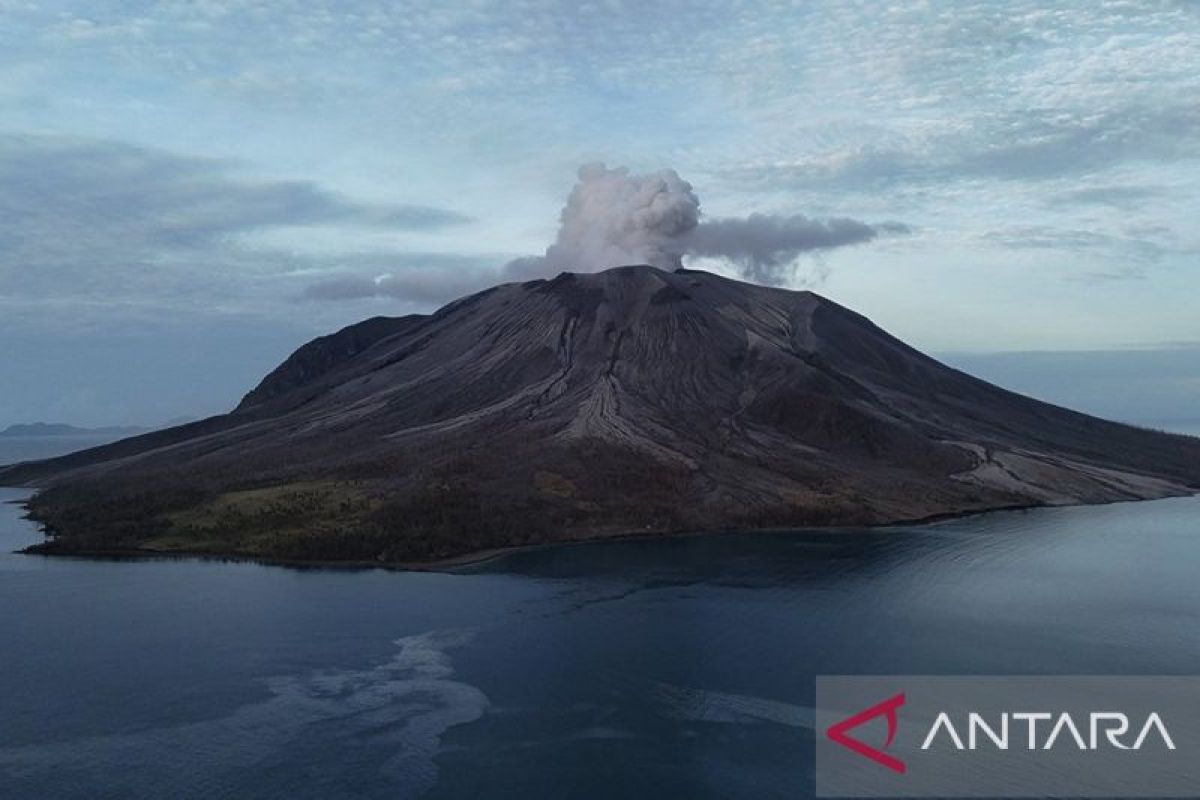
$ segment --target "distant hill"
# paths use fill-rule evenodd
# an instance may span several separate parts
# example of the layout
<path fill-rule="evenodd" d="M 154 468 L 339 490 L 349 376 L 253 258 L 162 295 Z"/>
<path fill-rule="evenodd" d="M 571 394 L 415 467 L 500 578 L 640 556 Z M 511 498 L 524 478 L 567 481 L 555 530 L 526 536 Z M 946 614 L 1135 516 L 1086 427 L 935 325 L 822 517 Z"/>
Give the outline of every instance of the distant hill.
<path fill-rule="evenodd" d="M 131 436 L 146 432 L 148 428 L 132 426 L 123 426 L 92 428 L 85 428 L 63 423 L 54 423 L 37 422 L 28 424 L 15 424 L 9 426 L 0 432 L 0 437 L 50 437 L 99 436 Z"/>
<path fill-rule="evenodd" d="M 431 560 L 502 546 L 639 532 L 712 531 L 783 527 L 876 525 L 1007 507 L 1109 502 L 1189 494 L 1200 488 L 1200 440 L 1110 422 L 1015 394 L 943 365 L 891 336 L 860 315 L 818 295 L 752 285 L 701 272 L 636 266 L 499 286 L 457 301 L 430 315 L 371 319 L 308 343 L 267 376 L 233 412 L 49 460 L 0 468 L 0 484 L 37 486 L 30 510 L 52 536 L 38 551 L 49 553 L 188 552 L 284 559 L 389 562 Z"/>

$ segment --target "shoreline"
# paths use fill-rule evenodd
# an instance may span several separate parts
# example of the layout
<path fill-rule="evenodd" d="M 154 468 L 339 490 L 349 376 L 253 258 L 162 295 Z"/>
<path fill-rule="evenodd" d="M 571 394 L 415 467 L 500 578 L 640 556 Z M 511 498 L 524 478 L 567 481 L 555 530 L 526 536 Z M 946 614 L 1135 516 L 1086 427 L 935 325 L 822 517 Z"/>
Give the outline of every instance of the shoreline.
<path fill-rule="evenodd" d="M 375 569 L 400 572 L 431 572 L 449 574 L 490 563 L 514 553 L 547 548 L 642 540 L 688 538 L 724 535 L 809 533 L 814 534 L 883 533 L 895 528 L 919 527 L 992 514 L 1056 508 L 1077 508 L 1141 502 L 1179 497 L 1200 496 L 1200 491 L 1161 497 L 1059 505 L 1037 504 L 1017 504 L 992 508 L 940 513 L 872 525 L 781 527 L 679 531 L 627 531 L 542 542 L 502 546 L 423 562 L 324 559 L 310 560 L 191 550 L 154 550 L 135 548 L 112 550 L 84 550 L 50 553 L 37 551 L 38 544 L 13 552 L 23 555 L 51 558 L 72 558 L 101 561 L 209 561 L 229 563 L 246 563 L 295 569 L 367 571 Z M 22 498 L 4 501 L 28 509 L 32 495 Z M 44 533 L 42 526 L 27 514 L 24 518 Z M 30 487 L 0 487 L 17 489 Z"/>

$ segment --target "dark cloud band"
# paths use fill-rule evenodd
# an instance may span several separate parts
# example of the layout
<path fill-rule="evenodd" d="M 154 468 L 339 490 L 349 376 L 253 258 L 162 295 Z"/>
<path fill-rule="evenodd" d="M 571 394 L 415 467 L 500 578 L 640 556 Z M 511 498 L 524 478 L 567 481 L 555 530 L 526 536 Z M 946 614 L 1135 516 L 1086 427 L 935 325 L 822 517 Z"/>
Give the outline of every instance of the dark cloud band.
<path fill-rule="evenodd" d="M 218 262 L 237 236 L 277 227 L 335 225 L 423 231 L 467 223 L 469 218 L 454 211 L 421 205 L 370 204 L 354 201 L 307 181 L 245 180 L 230 175 L 230 164 L 119 143 L 58 137 L 0 135 L 0 256 L 29 270 L 90 271 L 112 266 L 161 262 L 176 256 Z"/>

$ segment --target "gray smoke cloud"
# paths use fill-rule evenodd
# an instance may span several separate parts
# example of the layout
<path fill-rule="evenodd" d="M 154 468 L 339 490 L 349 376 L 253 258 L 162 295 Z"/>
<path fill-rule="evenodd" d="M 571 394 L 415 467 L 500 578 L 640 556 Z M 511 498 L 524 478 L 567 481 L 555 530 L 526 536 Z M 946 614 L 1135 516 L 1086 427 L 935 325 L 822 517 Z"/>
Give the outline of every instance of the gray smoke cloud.
<path fill-rule="evenodd" d="M 863 222 L 848 218 L 812 219 L 800 214 L 785 216 L 752 214 L 745 218 L 722 218 L 707 220 L 693 231 L 688 240 L 690 254 L 726 259 L 738 267 L 743 276 L 755 282 L 773 284 L 783 282 L 789 278 L 797 258 L 804 253 L 871 241 L 880 233 L 876 228 Z"/>
<path fill-rule="evenodd" d="M 795 279 L 797 259 L 802 255 L 870 241 L 880 235 L 908 232 L 906 227 L 897 223 L 874 225 L 848 218 L 814 219 L 801 215 L 754 214 L 743 218 L 702 218 L 699 199 L 691 185 L 670 168 L 646 175 L 634 175 L 624 168 L 610 169 L 600 163 L 584 165 L 561 213 L 558 235 L 543 256 L 516 259 L 505 266 L 506 278 L 519 279 L 549 276 L 561 271 L 597 271 L 625 264 L 647 264 L 665 269 L 679 268 L 687 255 L 727 260 L 747 279 L 775 285 Z"/>
<path fill-rule="evenodd" d="M 907 234 L 908 227 L 894 222 L 872 224 L 849 218 L 814 219 L 800 214 L 786 215 L 751 214 L 745 217 L 704 218 L 694 187 L 670 168 L 642 175 L 598 163 L 583 165 L 562 211 L 556 238 L 543 255 L 518 258 L 509 262 L 499 271 L 451 266 L 422 269 L 378 270 L 373 274 L 344 275 L 307 287 L 300 297 L 310 300 L 347 300 L 371 298 L 393 298 L 414 303 L 443 302 L 486 287 L 499 280 L 518 281 L 555 276 L 559 272 L 594 272 L 621 265 L 646 264 L 669 270 L 679 268 L 687 258 L 719 259 L 733 266 L 744 279 L 771 285 L 817 284 L 828 274 L 820 255 L 835 248 L 868 242 L 882 235 Z M 802 271 L 799 258 L 807 255 Z"/>
<path fill-rule="evenodd" d="M 679 268 L 686 249 L 685 240 L 699 224 L 700 203 L 691 185 L 670 169 L 639 176 L 630 174 L 625 168 L 609 169 L 600 163 L 581 166 L 577 180 L 560 215 L 560 226 L 555 242 L 548 247 L 544 256 L 521 258 L 509 263 L 507 270 L 512 278 L 539 277 L 563 271 L 597 271 L 616 266 L 632 264 L 648 264 L 665 269 Z"/>

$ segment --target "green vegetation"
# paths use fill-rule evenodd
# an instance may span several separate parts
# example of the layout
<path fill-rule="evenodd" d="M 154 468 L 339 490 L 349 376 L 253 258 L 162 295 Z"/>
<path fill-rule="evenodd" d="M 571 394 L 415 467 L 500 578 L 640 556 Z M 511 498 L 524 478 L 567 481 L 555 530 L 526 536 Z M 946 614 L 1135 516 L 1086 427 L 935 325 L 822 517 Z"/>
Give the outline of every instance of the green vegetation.
<path fill-rule="evenodd" d="M 192 553 L 296 561 L 407 563 L 438 560 L 489 549 L 611 533 L 696 529 L 703 521 L 679 516 L 677 496 L 689 490 L 690 475 L 602 444 L 588 443 L 559 452 L 552 469 L 490 471 L 464 454 L 455 454 L 447 465 L 415 474 L 403 472 L 393 479 L 349 477 L 244 487 L 214 483 L 182 489 L 177 475 L 136 482 L 112 477 L 46 489 L 31 501 L 31 515 L 48 529 L 49 539 L 32 550 L 45 553 L 138 554 Z"/>
<path fill-rule="evenodd" d="M 399 563 L 430 562 L 503 547 L 630 533 L 714 530 L 713 518 L 726 521 L 719 529 L 867 524 L 903 513 L 870 503 L 866 491 L 811 482 L 807 489 L 761 496 L 762 504 L 733 506 L 737 498 L 717 498 L 707 492 L 708 478 L 699 471 L 648 459 L 628 450 L 592 439 L 548 452 L 537 466 L 499 465 L 464 452 L 445 455 L 446 463 L 417 470 L 371 464 L 359 469 L 342 468 L 340 478 L 296 479 L 268 485 L 245 485 L 247 477 L 229 476 L 230 483 L 187 484 L 177 475 L 160 474 L 149 479 L 117 476 L 49 488 L 31 501 L 31 515 L 45 525 L 51 537 L 34 551 L 67 554 L 194 554 L 302 562 Z M 939 497 L 929 486 L 914 483 L 909 494 L 933 510 L 964 498 Z M 967 507 L 987 505 L 987 497 L 965 498 Z"/>
<path fill-rule="evenodd" d="M 164 532 L 141 543 L 144 549 L 169 551 L 176 550 L 233 551 L 251 554 L 273 555 L 291 539 L 312 536 L 330 536 L 361 527 L 363 521 L 378 504 L 358 482 L 305 482 L 223 493 L 197 506 L 163 515 Z"/>
<path fill-rule="evenodd" d="M 302 482 L 237 491 L 220 492 L 197 489 L 183 492 L 149 489 L 131 492 L 108 486 L 47 490 L 31 502 L 31 515 L 44 524 L 51 539 L 34 549 L 43 552 L 82 552 L 127 551 L 212 553 L 285 558 L 293 541 L 314 538 L 338 538 L 359 530 L 379 504 L 365 489 L 363 483 L 352 481 Z"/>

